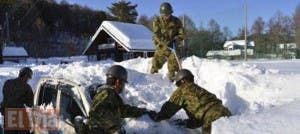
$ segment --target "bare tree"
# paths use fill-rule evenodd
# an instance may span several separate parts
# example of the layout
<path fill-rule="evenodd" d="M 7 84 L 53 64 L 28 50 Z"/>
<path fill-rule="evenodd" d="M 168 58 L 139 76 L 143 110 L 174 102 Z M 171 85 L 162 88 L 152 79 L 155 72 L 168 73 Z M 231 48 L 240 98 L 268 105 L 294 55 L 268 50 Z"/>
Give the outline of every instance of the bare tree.
<path fill-rule="evenodd" d="M 269 21 L 268 23 L 269 41 L 271 44 L 269 45 L 273 45 L 270 47 L 274 53 L 276 49 L 276 45 L 282 43 L 288 43 L 293 42 L 294 38 L 292 36 L 294 32 L 295 34 L 294 23 L 292 17 L 283 15 L 281 12 L 277 12 Z"/>
<path fill-rule="evenodd" d="M 145 26 L 150 29 L 153 29 L 151 28 L 152 26 L 152 21 L 149 17 L 148 19 L 148 16 L 144 15 L 141 15 L 139 18 L 137 23 L 140 24 L 144 25 Z"/>
<path fill-rule="evenodd" d="M 230 40 L 232 37 L 232 31 L 226 26 L 224 28 L 223 26 L 223 31 L 224 37 L 227 39 L 225 40 Z"/>
<path fill-rule="evenodd" d="M 264 33 L 263 32 L 265 31 L 265 23 L 263 19 L 261 18 L 263 17 L 258 17 L 254 22 L 251 29 L 252 34 L 256 34 L 260 35 Z"/>

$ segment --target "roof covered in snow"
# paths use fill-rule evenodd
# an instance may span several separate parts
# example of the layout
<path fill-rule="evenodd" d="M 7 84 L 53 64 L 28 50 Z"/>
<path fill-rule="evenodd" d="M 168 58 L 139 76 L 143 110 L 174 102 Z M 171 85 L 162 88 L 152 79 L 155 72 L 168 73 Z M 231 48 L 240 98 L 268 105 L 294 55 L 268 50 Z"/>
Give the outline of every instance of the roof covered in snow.
<path fill-rule="evenodd" d="M 240 46 L 245 46 L 246 42 L 245 44 L 245 40 L 230 40 L 232 41 L 227 41 L 225 42 L 223 47 L 225 48 L 229 48 L 228 47 L 237 45 Z M 248 45 L 249 46 L 253 46 L 254 48 L 255 44 L 254 41 L 250 41 Z"/>
<path fill-rule="evenodd" d="M 92 44 L 97 37 L 101 31 L 104 31 L 117 42 L 124 47 L 125 50 L 130 51 L 140 51 L 142 50 L 153 51 L 155 50 L 155 46 L 152 41 L 152 37 L 153 33 L 148 29 L 144 26 L 139 24 L 135 24 L 127 23 L 112 21 L 103 21 L 101 25 L 96 32 L 90 41 L 87 47 L 84 51 L 83 53 L 85 53 Z"/>
<path fill-rule="evenodd" d="M 26 50 L 25 51 L 24 47 L 19 47 L 8 46 L 4 47 L 2 54 L 4 56 L 28 56 L 28 54 Z"/>

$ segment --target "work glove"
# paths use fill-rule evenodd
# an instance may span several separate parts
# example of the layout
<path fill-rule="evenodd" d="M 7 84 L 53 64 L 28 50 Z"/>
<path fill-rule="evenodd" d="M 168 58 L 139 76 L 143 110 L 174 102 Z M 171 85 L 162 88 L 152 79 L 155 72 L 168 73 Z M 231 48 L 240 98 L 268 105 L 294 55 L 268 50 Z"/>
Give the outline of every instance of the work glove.
<path fill-rule="evenodd" d="M 201 120 L 197 120 L 187 119 L 186 122 L 186 127 L 192 129 L 198 128 L 198 127 L 202 126 L 204 122 L 203 122 L 202 118 Z"/>
<path fill-rule="evenodd" d="M 182 126 L 186 127 L 187 125 L 187 120 L 177 119 L 172 121 L 171 120 L 172 124 L 180 126 Z"/>
<path fill-rule="evenodd" d="M 158 114 L 154 111 L 149 111 L 148 115 L 153 121 L 158 122 L 159 121 L 157 117 L 158 117 Z"/>
<path fill-rule="evenodd" d="M 172 40 L 168 42 L 168 47 L 173 49 L 174 44 L 175 46 L 176 41 L 174 40 Z"/>

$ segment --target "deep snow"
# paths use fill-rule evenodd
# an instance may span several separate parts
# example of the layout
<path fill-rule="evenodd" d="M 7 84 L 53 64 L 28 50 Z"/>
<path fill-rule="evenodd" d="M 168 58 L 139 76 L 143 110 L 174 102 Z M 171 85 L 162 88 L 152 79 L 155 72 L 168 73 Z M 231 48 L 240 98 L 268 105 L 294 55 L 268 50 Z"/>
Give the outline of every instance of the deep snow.
<path fill-rule="evenodd" d="M 299 90 L 300 84 L 300 60 L 283 60 L 273 61 L 261 60 L 249 61 L 246 63 L 238 61 L 213 60 L 201 59 L 194 56 L 182 60 L 183 68 L 190 69 L 195 76 L 195 82 L 209 91 L 213 93 L 222 100 L 224 105 L 228 107 L 234 115 L 229 118 L 223 118 L 218 120 L 213 123 L 212 133 L 217 134 L 236 134 L 245 133 L 249 134 L 264 133 L 296 133 L 300 132 L 300 117 L 300 94 Z M 43 61 L 48 65 L 36 65 L 33 61 L 26 64 L 8 64 L 0 65 L 0 86 L 2 87 L 5 80 L 16 77 L 20 68 L 26 66 L 32 67 L 34 71 L 34 76 L 30 83 L 33 88 L 35 88 L 40 77 L 44 76 L 61 77 L 86 85 L 94 83 L 104 83 L 105 77 L 105 73 L 109 67 L 115 64 L 120 64 L 127 68 L 129 72 L 129 82 L 127 86 L 123 97 L 126 102 L 141 107 L 145 107 L 152 110 L 159 111 L 160 107 L 169 97 L 176 88 L 174 84 L 170 83 L 167 77 L 167 69 L 166 64 L 158 74 L 149 74 L 151 63 L 151 58 L 146 59 L 139 58 L 118 63 L 109 60 L 97 62 L 87 62 L 85 58 L 79 58 L 72 58 L 73 63 L 67 64 L 58 64 L 61 59 L 54 58 Z M 143 116 L 137 119 L 126 119 L 125 129 L 130 133 L 134 132 L 139 133 L 186 133 L 187 131 L 177 126 L 171 125 L 165 121 L 158 123 L 152 122 L 148 116 Z M 181 111 L 172 118 L 187 118 L 184 112 Z M 0 98 L 2 100 L 2 92 Z"/>

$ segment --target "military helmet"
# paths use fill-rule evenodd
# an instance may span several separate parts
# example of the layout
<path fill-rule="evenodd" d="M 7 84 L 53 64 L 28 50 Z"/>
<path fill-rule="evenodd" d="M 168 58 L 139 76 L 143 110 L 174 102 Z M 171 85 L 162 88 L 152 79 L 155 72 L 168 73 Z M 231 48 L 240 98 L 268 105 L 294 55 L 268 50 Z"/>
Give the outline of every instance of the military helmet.
<path fill-rule="evenodd" d="M 117 78 L 122 80 L 126 82 L 127 82 L 127 72 L 125 68 L 119 65 L 115 65 L 111 67 L 106 74 L 107 78 Z"/>
<path fill-rule="evenodd" d="M 172 7 L 170 3 L 166 2 L 165 2 L 161 4 L 160 9 L 160 14 L 165 14 L 169 15 L 173 13 Z"/>
<path fill-rule="evenodd" d="M 186 69 L 182 69 L 178 71 L 175 77 L 175 82 L 177 83 L 181 80 L 185 78 L 194 78 L 194 75 L 188 70 Z"/>
<path fill-rule="evenodd" d="M 22 77 L 26 75 L 28 78 L 32 78 L 33 71 L 28 67 L 26 67 L 22 68 L 19 72 L 19 77 Z"/>

